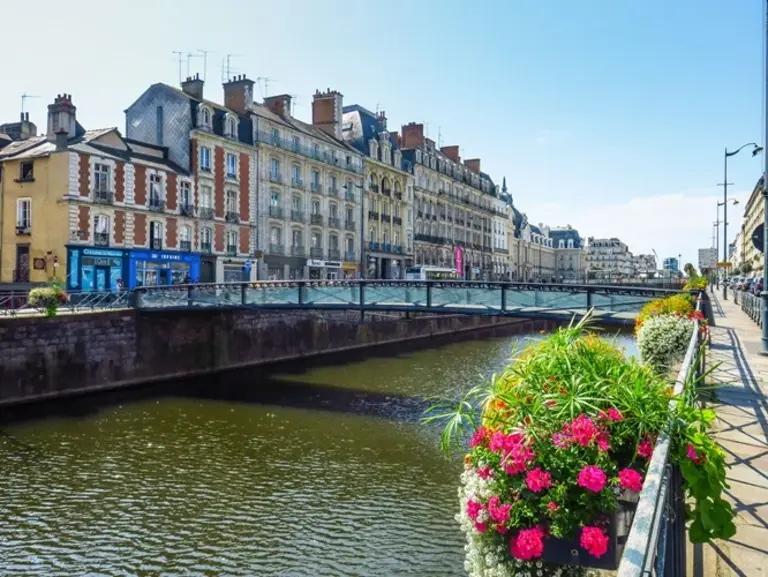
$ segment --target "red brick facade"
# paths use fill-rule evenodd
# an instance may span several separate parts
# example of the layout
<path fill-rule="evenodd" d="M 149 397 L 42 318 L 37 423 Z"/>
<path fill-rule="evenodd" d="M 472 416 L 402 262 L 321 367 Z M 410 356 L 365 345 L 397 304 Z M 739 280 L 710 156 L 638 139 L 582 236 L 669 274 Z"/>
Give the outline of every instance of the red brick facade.
<path fill-rule="evenodd" d="M 140 205 L 146 205 L 147 201 L 147 191 L 146 168 L 142 165 L 135 165 L 135 204 Z"/>
<path fill-rule="evenodd" d="M 215 170 L 214 202 L 215 216 L 223 218 L 224 216 L 225 199 L 224 186 L 224 182 L 226 169 L 224 155 L 224 151 L 222 147 L 216 145 L 215 152 L 215 160 L 214 164 Z"/>
<path fill-rule="evenodd" d="M 78 225 L 78 229 L 81 233 L 79 238 L 86 241 L 90 240 L 90 206 L 79 205 Z"/>
<path fill-rule="evenodd" d="M 216 223 L 214 226 L 214 250 L 222 253 L 225 249 L 225 228 L 224 224 Z"/>
<path fill-rule="evenodd" d="M 242 222 L 246 222 L 250 220 L 249 208 L 249 199 L 250 177 L 249 162 L 250 156 L 245 153 L 241 153 L 240 156 L 239 170 L 240 192 L 240 219 Z"/>
<path fill-rule="evenodd" d="M 173 211 L 177 209 L 178 203 L 178 182 L 177 175 L 173 173 L 166 173 L 166 205 L 167 209 Z"/>
<path fill-rule="evenodd" d="M 249 254 L 249 228 L 247 227 L 241 226 L 239 230 L 239 253 Z"/>
<path fill-rule="evenodd" d="M 118 202 L 124 202 L 125 177 L 124 170 L 124 162 L 117 162 L 115 172 L 115 200 Z"/>
<path fill-rule="evenodd" d="M 136 213 L 134 217 L 134 244 L 137 246 L 142 246 L 146 244 L 147 240 L 147 219 L 145 214 Z"/>
<path fill-rule="evenodd" d="M 114 240 L 116 244 L 121 245 L 125 242 L 125 211 L 120 210 L 116 210 L 114 217 Z"/>
<path fill-rule="evenodd" d="M 166 223 L 166 241 L 168 249 L 173 249 L 177 248 L 177 219 L 172 217 L 168 217 Z"/>
<path fill-rule="evenodd" d="M 90 195 L 90 169 L 89 156 L 81 154 L 79 156 L 79 188 L 80 196 L 87 197 Z"/>

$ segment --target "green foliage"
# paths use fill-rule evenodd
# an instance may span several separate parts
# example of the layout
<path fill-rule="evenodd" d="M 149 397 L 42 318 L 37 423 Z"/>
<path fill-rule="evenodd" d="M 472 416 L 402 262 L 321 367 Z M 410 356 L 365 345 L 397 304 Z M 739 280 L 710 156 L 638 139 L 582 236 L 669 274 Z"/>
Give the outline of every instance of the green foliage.
<path fill-rule="evenodd" d="M 666 375 L 672 368 L 674 364 L 682 360 L 690 343 L 694 322 L 687 317 L 676 314 L 665 314 L 648 318 L 641 326 L 637 333 L 637 343 L 642 361 L 661 375 Z"/>
<path fill-rule="evenodd" d="M 28 295 L 28 302 L 30 306 L 43 309 L 47 317 L 55 316 L 58 307 L 67 302 L 67 295 L 58 283 L 54 283 L 48 287 L 40 287 L 31 289 Z"/>
<path fill-rule="evenodd" d="M 706 290 L 708 284 L 708 280 L 706 276 L 700 276 L 695 274 L 691 275 L 688 281 L 684 287 L 684 291 L 701 291 Z"/>

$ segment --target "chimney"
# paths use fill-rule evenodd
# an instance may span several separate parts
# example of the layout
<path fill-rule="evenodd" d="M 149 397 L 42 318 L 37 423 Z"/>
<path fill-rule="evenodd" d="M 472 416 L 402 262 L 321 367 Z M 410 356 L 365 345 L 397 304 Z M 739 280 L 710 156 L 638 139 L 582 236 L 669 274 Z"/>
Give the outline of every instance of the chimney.
<path fill-rule="evenodd" d="M 66 131 L 62 129 L 56 132 L 55 137 L 56 150 L 59 151 L 66 150 L 69 138 L 69 137 Z"/>
<path fill-rule="evenodd" d="M 187 77 L 185 81 L 181 83 L 181 88 L 183 92 L 189 96 L 198 100 L 203 100 L 203 95 L 204 81 L 200 78 L 198 73 L 193 77 Z"/>
<path fill-rule="evenodd" d="M 401 137 L 402 148 L 407 149 L 419 147 L 424 145 L 424 128 L 423 124 L 419 124 L 412 122 L 401 127 L 402 139 Z"/>
<path fill-rule="evenodd" d="M 390 132 L 390 137 L 393 138 L 396 143 L 397 147 L 400 148 L 401 146 L 401 138 L 399 133 L 395 131 L 391 131 L 393 132 Z"/>
<path fill-rule="evenodd" d="M 385 111 L 381 111 L 376 113 L 376 118 L 378 126 L 379 131 L 387 131 L 387 119 Z"/>
<path fill-rule="evenodd" d="M 457 163 L 461 163 L 461 159 L 459 155 L 459 145 L 453 145 L 451 146 L 445 146 L 440 149 L 443 154 L 450 159 Z"/>
<path fill-rule="evenodd" d="M 464 161 L 464 165 L 472 171 L 479 174 L 480 172 L 480 159 L 469 159 Z"/>
<path fill-rule="evenodd" d="M 68 135 L 68 138 L 74 138 L 76 134 L 76 108 L 72 103 L 72 99 L 70 94 L 58 94 L 53 104 L 48 104 L 48 120 L 46 136 L 49 141 L 56 141 L 58 132 L 62 130 Z"/>
<path fill-rule="evenodd" d="M 223 84 L 224 94 L 224 105 L 228 108 L 240 114 L 246 114 L 250 112 L 253 102 L 253 90 L 254 82 L 243 75 L 237 75 L 227 82 Z"/>
<path fill-rule="evenodd" d="M 342 139 L 342 120 L 343 94 L 329 88 L 324 92 L 316 91 L 313 98 L 312 111 L 312 124 L 332 136 L 338 139 Z"/>
<path fill-rule="evenodd" d="M 264 106 L 277 115 L 283 117 L 291 117 L 291 109 L 292 97 L 286 93 L 282 95 L 277 95 L 264 98 Z"/>

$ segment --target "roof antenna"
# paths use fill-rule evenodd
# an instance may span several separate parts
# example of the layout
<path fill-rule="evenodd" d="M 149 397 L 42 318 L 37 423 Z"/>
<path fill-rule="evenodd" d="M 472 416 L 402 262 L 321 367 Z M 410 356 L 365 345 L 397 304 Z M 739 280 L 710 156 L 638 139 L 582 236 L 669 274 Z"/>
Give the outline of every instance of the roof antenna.
<path fill-rule="evenodd" d="M 202 57 L 198 54 L 196 54 L 189 52 L 188 52 L 186 56 L 187 56 L 186 63 L 187 61 L 187 77 L 190 77 L 190 62 L 192 58 L 197 58 Z"/>
<path fill-rule="evenodd" d="M 230 60 L 231 62 L 231 58 L 240 56 L 239 54 L 229 53 L 227 54 L 226 55 L 226 80 L 229 81 L 231 77 L 231 74 L 232 70 Z"/>
<path fill-rule="evenodd" d="M 32 98 L 37 98 L 41 97 L 37 95 L 32 95 L 25 93 L 21 95 L 21 113 L 23 114 L 25 110 L 25 103 L 27 99 Z"/>
<path fill-rule="evenodd" d="M 273 80 L 273 78 L 267 77 L 258 77 L 256 82 L 263 82 L 264 86 L 262 95 L 262 99 L 268 97 L 268 85 L 271 80 Z M 261 84 L 259 84 L 260 88 L 261 90 Z"/>
<path fill-rule="evenodd" d="M 204 83 L 206 81 L 207 71 L 207 54 L 213 51 L 207 50 L 197 49 L 197 52 L 201 53 L 203 58 L 203 79 Z"/>

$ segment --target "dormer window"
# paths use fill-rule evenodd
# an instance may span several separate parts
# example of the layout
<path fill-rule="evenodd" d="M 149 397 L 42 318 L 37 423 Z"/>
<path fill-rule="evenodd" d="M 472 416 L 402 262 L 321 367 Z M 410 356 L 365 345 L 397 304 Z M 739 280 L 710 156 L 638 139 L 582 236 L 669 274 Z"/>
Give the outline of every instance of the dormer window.
<path fill-rule="evenodd" d="M 211 111 L 205 106 L 201 108 L 200 115 L 200 126 L 204 128 L 210 129 L 212 125 L 211 118 Z"/>
<path fill-rule="evenodd" d="M 371 139 L 369 143 L 370 147 L 370 154 L 371 158 L 378 160 L 378 144 L 376 140 L 375 139 Z"/>
<path fill-rule="evenodd" d="M 227 136 L 233 139 L 237 139 L 237 123 L 236 119 L 232 117 L 228 117 L 227 122 Z"/>

